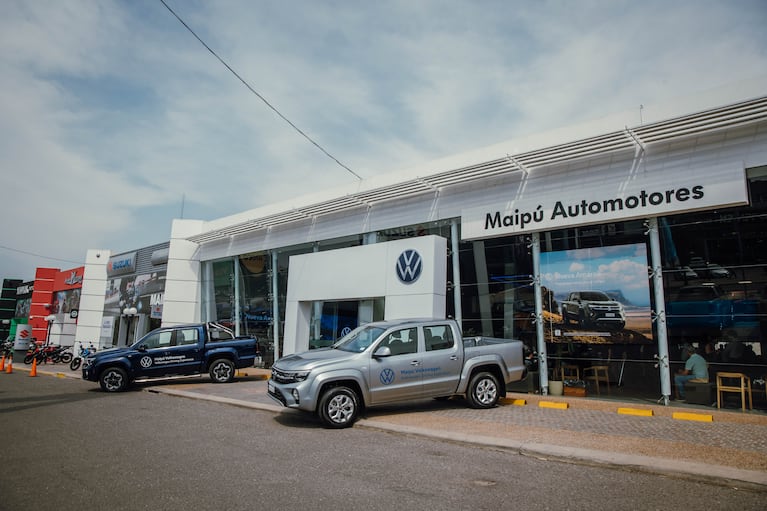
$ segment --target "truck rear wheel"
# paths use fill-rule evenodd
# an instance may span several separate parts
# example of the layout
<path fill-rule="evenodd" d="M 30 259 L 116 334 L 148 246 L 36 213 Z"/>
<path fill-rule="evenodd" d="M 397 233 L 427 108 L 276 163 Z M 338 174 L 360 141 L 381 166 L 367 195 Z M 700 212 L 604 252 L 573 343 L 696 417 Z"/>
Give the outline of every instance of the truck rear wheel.
<path fill-rule="evenodd" d="M 330 428 L 337 429 L 349 427 L 353 424 L 357 417 L 359 408 L 358 396 L 352 389 L 342 386 L 333 387 L 324 392 L 319 403 L 318 414 L 324 425 Z"/>
<path fill-rule="evenodd" d="M 235 372 L 235 367 L 233 362 L 227 359 L 217 359 L 209 366 L 209 373 L 211 380 L 215 383 L 229 383 L 234 380 Z"/>
<path fill-rule="evenodd" d="M 128 380 L 127 373 L 122 369 L 118 367 L 111 367 L 104 370 L 99 377 L 99 382 L 103 391 L 108 392 L 121 392 L 127 389 L 128 385 Z"/>
<path fill-rule="evenodd" d="M 500 397 L 498 379 L 491 372 L 479 372 L 470 381 L 467 395 L 467 399 L 471 408 L 483 409 L 495 407 Z"/>

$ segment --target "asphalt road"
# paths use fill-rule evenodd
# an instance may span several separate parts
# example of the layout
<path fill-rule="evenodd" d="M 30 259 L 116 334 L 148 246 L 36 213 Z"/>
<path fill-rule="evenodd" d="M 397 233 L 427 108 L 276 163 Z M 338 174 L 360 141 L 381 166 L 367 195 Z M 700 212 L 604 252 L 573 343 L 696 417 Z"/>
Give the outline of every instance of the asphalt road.
<path fill-rule="evenodd" d="M 333 431 L 322 428 L 316 419 L 301 413 L 273 413 L 137 390 L 119 394 L 103 394 L 95 384 L 46 376 L 33 378 L 22 372 L 0 375 L 0 425 L 5 441 L 0 453 L 0 510 L 93 510 L 288 509 L 378 510 L 407 509 L 474 510 L 529 509 L 611 509 L 764 509 L 764 493 L 596 466 L 583 466 L 528 457 L 502 450 L 476 447 L 360 428 Z"/>

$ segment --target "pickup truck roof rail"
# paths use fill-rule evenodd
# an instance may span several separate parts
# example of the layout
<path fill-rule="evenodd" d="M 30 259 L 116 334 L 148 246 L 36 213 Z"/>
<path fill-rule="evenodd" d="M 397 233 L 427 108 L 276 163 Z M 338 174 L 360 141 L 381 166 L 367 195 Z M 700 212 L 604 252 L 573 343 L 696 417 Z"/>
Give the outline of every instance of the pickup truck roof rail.
<path fill-rule="evenodd" d="M 232 333 L 231 334 L 233 338 L 235 337 L 234 332 L 233 330 L 219 323 L 215 322 L 208 322 L 206 327 L 210 328 L 212 327 L 227 331 L 227 332 Z"/>

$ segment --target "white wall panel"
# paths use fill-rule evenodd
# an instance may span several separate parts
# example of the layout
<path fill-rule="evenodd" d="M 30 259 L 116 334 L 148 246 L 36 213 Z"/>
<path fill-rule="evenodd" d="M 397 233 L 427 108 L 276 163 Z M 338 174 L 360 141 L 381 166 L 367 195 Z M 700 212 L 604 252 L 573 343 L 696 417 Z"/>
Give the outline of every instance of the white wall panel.
<path fill-rule="evenodd" d="M 424 236 L 388 242 L 291 256 L 289 263 L 283 354 L 289 354 L 308 349 L 309 341 L 309 304 L 314 301 L 331 301 L 356 300 L 380 297 L 385 298 L 385 315 L 386 319 L 413 317 L 445 317 L 446 271 L 446 239 L 438 236 Z M 413 283 L 403 283 L 397 276 L 397 260 L 405 250 L 416 250 L 421 258 L 421 274 Z"/>
<path fill-rule="evenodd" d="M 111 256 L 111 252 L 107 250 L 90 249 L 86 253 L 86 257 L 76 330 L 72 340 L 93 342 L 96 346 L 99 342 L 107 284 L 107 264 Z"/>

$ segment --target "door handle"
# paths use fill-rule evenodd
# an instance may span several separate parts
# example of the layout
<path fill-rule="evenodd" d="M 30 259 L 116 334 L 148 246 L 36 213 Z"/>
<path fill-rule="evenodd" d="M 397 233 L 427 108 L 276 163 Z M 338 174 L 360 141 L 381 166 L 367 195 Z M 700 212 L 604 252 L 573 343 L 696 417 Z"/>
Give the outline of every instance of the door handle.
<path fill-rule="evenodd" d="M 450 360 L 454 361 L 458 360 L 458 359 L 457 355 L 451 355 L 450 358 Z"/>
<path fill-rule="evenodd" d="M 415 360 L 410 363 L 411 366 L 418 366 L 420 365 L 420 361 Z"/>

